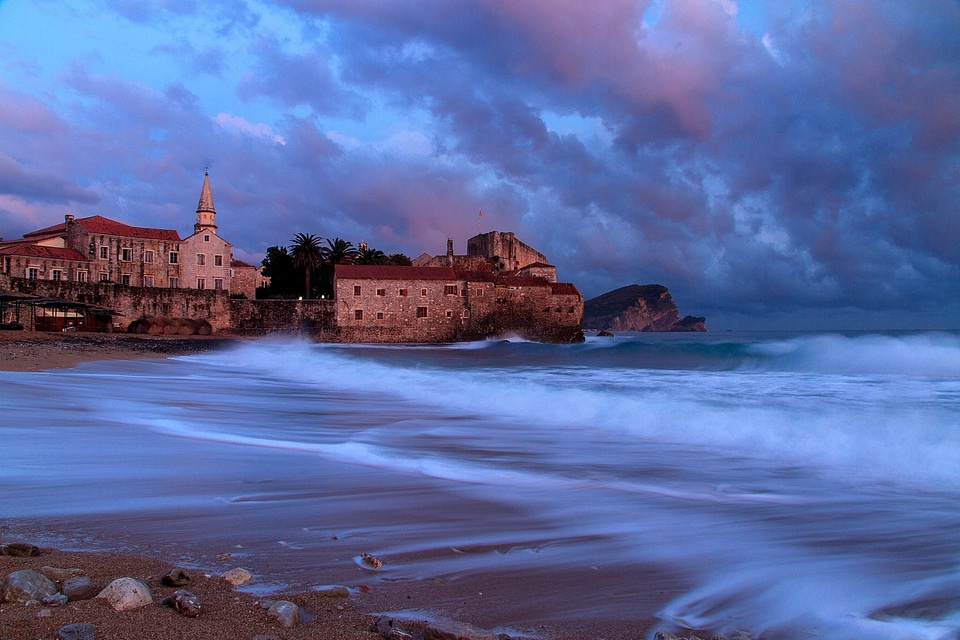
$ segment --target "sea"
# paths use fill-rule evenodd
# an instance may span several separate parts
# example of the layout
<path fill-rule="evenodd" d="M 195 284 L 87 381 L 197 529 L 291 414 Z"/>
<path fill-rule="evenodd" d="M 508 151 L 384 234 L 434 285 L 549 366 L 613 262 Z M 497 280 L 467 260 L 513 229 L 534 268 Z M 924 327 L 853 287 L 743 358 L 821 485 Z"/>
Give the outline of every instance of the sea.
<path fill-rule="evenodd" d="M 68 370 L 0 373 L 0 525 L 58 532 L 64 546 L 160 550 L 182 545 L 185 554 L 223 548 L 256 571 L 260 590 L 311 586 L 312 559 L 336 557 L 359 566 L 366 552 L 386 563 L 365 581 L 482 581 L 485 575 L 542 576 L 523 592 L 537 607 L 502 609 L 503 626 L 533 624 L 520 610 L 548 620 L 657 618 L 656 630 L 748 631 L 754 638 L 960 639 L 960 333 L 722 333 L 692 334 L 626 333 L 573 345 L 545 345 L 515 339 L 435 346 L 330 345 L 283 337 L 241 342 L 223 351 L 162 359 L 90 362 Z"/>

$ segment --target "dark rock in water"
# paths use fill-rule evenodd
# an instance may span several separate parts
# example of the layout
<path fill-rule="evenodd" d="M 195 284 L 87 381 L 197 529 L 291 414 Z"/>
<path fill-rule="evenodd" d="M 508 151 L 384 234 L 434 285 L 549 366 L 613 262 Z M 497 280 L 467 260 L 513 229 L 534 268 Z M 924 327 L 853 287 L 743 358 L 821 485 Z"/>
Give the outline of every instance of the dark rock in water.
<path fill-rule="evenodd" d="M 374 556 L 368 553 L 361 553 L 361 565 L 365 567 L 375 569 L 381 569 L 384 563 L 381 559 Z"/>
<path fill-rule="evenodd" d="M 34 557 L 40 555 L 40 551 L 38 547 L 28 543 L 12 542 L 0 545 L 0 555 L 3 555 L 17 557 Z"/>
<path fill-rule="evenodd" d="M 504 640 L 504 635 L 476 627 L 469 624 L 442 618 L 433 621 L 424 629 L 423 636 L 424 640 Z"/>
<path fill-rule="evenodd" d="M 410 634 L 402 630 L 393 619 L 381 616 L 379 617 L 369 631 L 378 633 L 384 638 L 388 640 L 407 640 L 413 637 Z"/>
<path fill-rule="evenodd" d="M 2 582 L 2 600 L 9 602 L 23 603 L 32 600 L 40 600 L 58 593 L 56 585 L 46 577 L 32 570 L 26 569 L 9 573 Z"/>
<path fill-rule="evenodd" d="M 90 578 L 86 576 L 76 576 L 68 579 L 64 581 L 61 590 L 63 594 L 67 596 L 70 601 L 84 600 L 93 598 L 97 595 L 98 591 Z"/>
<path fill-rule="evenodd" d="M 183 616 L 190 617 L 196 617 L 200 614 L 202 607 L 198 596 L 189 591 L 180 589 L 173 594 L 163 599 L 162 604 L 171 607 Z"/>
<path fill-rule="evenodd" d="M 675 332 L 703 332 L 707 331 L 705 324 L 706 318 L 704 317 L 696 317 L 688 315 L 675 324 L 671 330 Z"/>
<path fill-rule="evenodd" d="M 597 333 L 597 337 L 614 337 L 614 334 L 609 331 L 605 330 L 602 330 Z"/>
<path fill-rule="evenodd" d="M 164 586 L 173 587 L 182 587 L 187 585 L 191 582 L 192 578 L 187 571 L 181 568 L 175 568 L 162 577 L 161 581 Z"/>
<path fill-rule="evenodd" d="M 95 640 L 95 626 L 91 624 L 81 623 L 76 623 L 61 627 L 57 632 L 57 640 Z"/>
<path fill-rule="evenodd" d="M 644 331 L 659 332 L 682 331 L 706 331 L 704 318 L 687 317 L 700 322 L 691 322 L 686 319 L 681 320 L 677 307 L 666 287 L 659 285 L 631 285 L 609 292 L 585 302 L 583 324 L 584 328 L 603 329 L 614 331 Z"/>

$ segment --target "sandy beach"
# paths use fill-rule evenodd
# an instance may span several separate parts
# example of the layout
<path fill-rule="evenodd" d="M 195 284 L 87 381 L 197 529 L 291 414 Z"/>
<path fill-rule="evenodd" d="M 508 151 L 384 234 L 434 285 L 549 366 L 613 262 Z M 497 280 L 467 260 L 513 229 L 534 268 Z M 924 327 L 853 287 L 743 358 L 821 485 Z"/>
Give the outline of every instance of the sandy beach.
<path fill-rule="evenodd" d="M 61 607 L 0 603 L 0 638 L 54 638 L 61 627 L 75 623 L 94 624 L 97 639 L 181 637 L 199 639 L 272 637 L 289 639 L 308 638 L 372 639 L 384 636 L 371 628 L 380 613 L 404 611 L 417 612 L 397 623 L 414 638 L 423 637 L 428 617 L 439 616 L 483 628 L 484 621 L 494 618 L 489 612 L 499 606 L 523 607 L 524 600 L 534 594 L 541 598 L 550 593 L 549 576 L 487 575 L 451 581 L 379 581 L 362 573 L 343 577 L 352 594 L 345 598 L 328 598 L 312 591 L 257 596 L 235 588 L 218 576 L 232 566 L 227 558 L 214 568 L 190 566 L 169 549 L 143 552 L 62 551 L 43 547 L 41 555 L 27 558 L 0 556 L 0 578 L 26 567 L 38 571 L 44 567 L 77 568 L 101 589 L 120 576 L 141 579 L 152 589 L 155 603 L 134 611 L 116 612 L 102 599 L 79 600 Z M 173 338 L 116 334 L 54 334 L 0 331 L 0 370 L 25 372 L 74 367 L 84 361 L 130 359 L 188 354 L 225 348 L 234 338 L 205 337 Z M 656 599 L 652 595 L 648 610 L 623 611 L 623 620 L 549 621 L 511 633 L 511 637 L 534 637 L 558 640 L 594 639 L 619 640 L 645 638 L 650 632 Z M 204 609 L 198 618 L 186 618 L 159 602 L 176 590 L 162 585 L 159 578 L 177 566 L 186 566 L 194 578 L 189 587 L 201 600 Z M 287 599 L 301 606 L 307 620 L 296 628 L 284 628 L 258 604 L 264 599 Z M 30 538 L 34 523 L 10 520 L 0 522 L 0 542 L 36 542 Z M 69 537 L 68 524 L 35 522 L 38 539 L 59 532 Z M 498 637 L 494 634 L 463 637 Z"/>

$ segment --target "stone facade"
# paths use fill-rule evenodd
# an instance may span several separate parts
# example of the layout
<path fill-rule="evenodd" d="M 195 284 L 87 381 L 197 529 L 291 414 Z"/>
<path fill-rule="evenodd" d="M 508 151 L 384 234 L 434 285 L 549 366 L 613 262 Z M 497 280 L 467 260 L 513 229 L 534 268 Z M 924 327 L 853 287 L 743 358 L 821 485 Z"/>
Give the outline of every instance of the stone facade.
<path fill-rule="evenodd" d="M 336 342 L 340 340 L 340 333 L 336 321 L 335 304 L 333 300 L 271 300 L 231 299 L 230 304 L 230 333 L 245 336 L 261 336 L 270 334 L 285 333 L 308 336 L 320 342 Z"/>
<path fill-rule="evenodd" d="M 441 343 L 515 335 L 527 339 L 558 343 L 582 341 L 583 297 L 573 284 L 555 282 L 555 271 L 538 252 L 511 250 L 510 266 L 532 257 L 538 259 L 509 271 L 498 272 L 487 256 L 454 256 L 451 241 L 446 255 L 435 258 L 447 266 L 378 266 L 336 265 L 333 300 L 255 300 L 252 289 L 259 285 L 259 269 L 244 263 L 207 262 L 198 256 L 229 256 L 230 245 L 217 237 L 214 227 L 202 225 L 198 216 L 198 231 L 187 239 L 143 238 L 142 245 L 130 247 L 126 236 L 104 234 L 103 240 L 84 226 L 83 233 L 72 231 L 71 220 L 64 227 L 89 245 L 95 257 L 92 261 L 73 248 L 30 244 L 34 256 L 9 255 L 10 259 L 25 260 L 0 274 L 0 289 L 80 303 L 115 312 L 108 327 L 86 325 L 87 330 L 126 330 L 131 323 L 143 317 L 207 320 L 214 332 L 256 336 L 279 332 L 305 335 L 319 341 L 377 343 Z M 108 279 L 80 280 L 66 276 L 70 269 L 97 263 L 101 254 L 107 270 L 117 255 L 120 263 L 154 264 L 142 258 L 148 250 L 178 253 L 163 268 L 176 267 L 177 278 L 190 279 L 216 278 L 221 269 L 232 270 L 233 291 L 243 290 L 248 299 L 231 299 L 227 287 L 207 286 L 168 288 L 122 284 Z M 22 269 L 29 262 L 45 273 L 61 268 L 61 278 L 29 277 Z"/>
<path fill-rule="evenodd" d="M 517 239 L 514 233 L 507 232 L 493 231 L 470 238 L 467 243 L 467 256 L 474 257 L 481 257 L 485 259 L 499 258 L 499 264 L 493 266 L 496 271 L 516 271 L 528 265 L 535 263 L 542 263 L 547 266 L 548 261 L 545 255 L 539 252 Z"/>
<path fill-rule="evenodd" d="M 434 343 L 480 339 L 511 334 L 534 340 L 553 342 L 577 342 L 583 339 L 580 325 L 583 311 L 583 297 L 573 285 L 552 282 L 536 277 L 500 276 L 489 270 L 464 271 L 448 267 L 387 267 L 338 265 L 335 275 L 336 323 L 340 330 L 340 340 L 346 342 Z"/>
<path fill-rule="evenodd" d="M 108 282 L 133 287 L 168 289 L 208 289 L 233 291 L 232 245 L 217 235 L 215 212 L 208 177 L 205 173 L 193 234 L 182 240 L 176 230 L 131 226 L 99 215 L 79 219 L 67 214 L 63 223 L 25 234 L 21 239 L 0 243 L 0 274 L 16 278 L 79 282 Z M 251 276 L 244 271 L 244 280 L 239 284 L 240 292 L 252 298 L 255 294 L 256 285 L 249 287 Z M 252 276 L 252 282 L 257 282 L 258 274 Z"/>
<path fill-rule="evenodd" d="M 229 295 L 225 290 L 170 289 L 127 286 L 109 282 L 78 282 L 17 278 L 0 275 L 0 289 L 12 292 L 81 303 L 102 309 L 108 309 L 114 312 L 113 320 L 110 326 L 85 328 L 91 330 L 108 330 L 125 331 L 131 322 L 144 316 L 185 318 L 208 321 L 214 331 L 220 333 L 229 332 L 231 325 L 231 311 Z M 22 316 L 20 320 L 25 327 L 31 328 Z M 85 327 L 76 327 L 82 331 Z"/>

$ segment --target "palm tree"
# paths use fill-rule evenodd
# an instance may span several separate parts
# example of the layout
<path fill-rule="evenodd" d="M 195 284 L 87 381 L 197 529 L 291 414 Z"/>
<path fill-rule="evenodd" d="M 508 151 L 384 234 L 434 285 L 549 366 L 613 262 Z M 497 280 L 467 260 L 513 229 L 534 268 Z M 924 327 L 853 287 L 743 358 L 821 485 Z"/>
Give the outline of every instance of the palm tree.
<path fill-rule="evenodd" d="M 358 252 L 354 247 L 352 243 L 344 240 L 338 237 L 332 240 L 327 239 L 327 247 L 320 249 L 322 258 L 325 263 L 333 265 L 342 264 L 351 264 L 356 260 Z"/>
<path fill-rule="evenodd" d="M 311 295 L 311 272 L 321 264 L 323 250 L 320 245 L 321 238 L 313 234 L 297 233 L 292 242 L 290 254 L 293 265 L 304 269 L 305 275 L 305 298 L 309 299 Z"/>
<path fill-rule="evenodd" d="M 355 262 L 361 265 L 383 265 L 388 264 L 389 260 L 385 253 L 379 249 L 362 248 L 358 250 Z"/>

